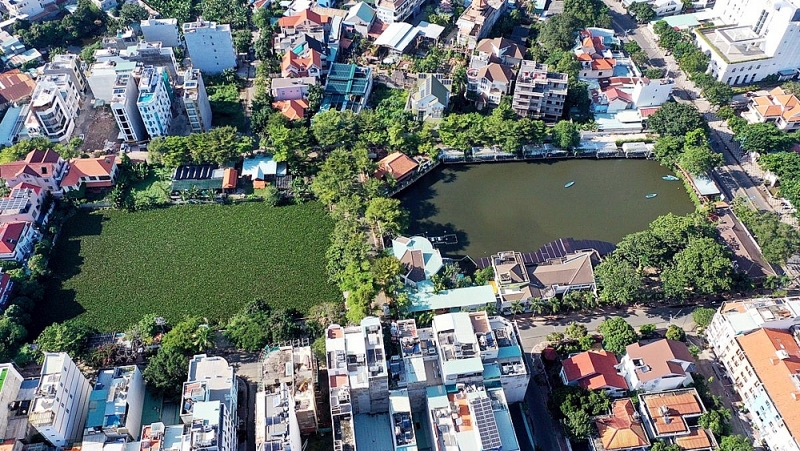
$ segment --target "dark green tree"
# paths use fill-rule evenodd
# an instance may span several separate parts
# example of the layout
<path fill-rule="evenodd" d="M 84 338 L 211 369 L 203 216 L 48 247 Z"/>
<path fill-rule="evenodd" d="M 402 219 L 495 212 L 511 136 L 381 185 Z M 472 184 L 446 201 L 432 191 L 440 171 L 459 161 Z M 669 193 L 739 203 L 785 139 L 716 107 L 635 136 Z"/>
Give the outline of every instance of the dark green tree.
<path fill-rule="evenodd" d="M 692 315 L 693 320 L 698 327 L 705 328 L 710 324 L 713 318 L 716 311 L 715 309 L 702 307 L 698 307 L 693 310 Z"/>
<path fill-rule="evenodd" d="M 177 399 L 181 392 L 183 383 L 186 379 L 189 358 L 177 349 L 164 349 L 162 348 L 149 362 L 143 373 L 143 376 L 148 385 L 152 387 L 169 399 Z"/>
<path fill-rule="evenodd" d="M 685 342 L 686 338 L 686 334 L 684 330 L 679 326 L 673 324 L 668 327 L 665 337 L 670 340 Z"/>
<path fill-rule="evenodd" d="M 638 341 L 638 336 L 635 330 L 622 317 L 615 317 L 606 320 L 599 326 L 598 330 L 603 336 L 603 348 L 616 354 L 621 355 L 625 354 L 627 346 Z"/>
<path fill-rule="evenodd" d="M 669 102 L 661 106 L 659 110 L 649 117 L 647 121 L 648 128 L 657 133 L 675 137 L 682 137 L 691 131 L 705 127 L 704 119 L 697 109 L 692 105 L 674 102 Z"/>
<path fill-rule="evenodd" d="M 570 121 L 562 120 L 555 124 L 556 125 L 552 128 L 553 144 L 557 147 L 570 150 L 576 148 L 580 143 L 580 130 L 576 124 Z"/>
<path fill-rule="evenodd" d="M 628 7 L 628 13 L 636 18 L 637 22 L 641 24 L 647 23 L 651 21 L 655 18 L 656 14 L 654 9 L 649 3 L 645 2 L 635 2 Z"/>
<path fill-rule="evenodd" d="M 633 304 L 639 298 L 643 282 L 642 277 L 635 266 L 615 252 L 609 256 L 595 268 L 595 272 L 600 288 L 600 300 L 604 303 L 620 306 Z"/>

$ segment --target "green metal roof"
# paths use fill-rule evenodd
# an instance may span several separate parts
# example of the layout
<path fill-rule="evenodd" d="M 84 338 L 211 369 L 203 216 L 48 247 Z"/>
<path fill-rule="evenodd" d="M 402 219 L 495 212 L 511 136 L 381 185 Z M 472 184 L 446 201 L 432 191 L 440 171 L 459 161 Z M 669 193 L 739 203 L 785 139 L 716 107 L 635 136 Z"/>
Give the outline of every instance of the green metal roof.
<path fill-rule="evenodd" d="M 223 179 L 204 179 L 200 180 L 194 179 L 185 179 L 183 180 L 173 180 L 171 190 L 174 191 L 181 191 L 188 190 L 194 187 L 200 190 L 212 189 L 217 190 L 222 189 Z"/>

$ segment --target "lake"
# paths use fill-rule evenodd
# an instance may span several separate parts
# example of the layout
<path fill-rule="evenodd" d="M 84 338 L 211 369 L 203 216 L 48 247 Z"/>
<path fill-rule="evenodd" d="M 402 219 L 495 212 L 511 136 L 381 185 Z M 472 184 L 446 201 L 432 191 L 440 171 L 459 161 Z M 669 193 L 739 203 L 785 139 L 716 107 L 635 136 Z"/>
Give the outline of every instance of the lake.
<path fill-rule="evenodd" d="M 681 181 L 665 181 L 661 177 L 673 173 L 654 161 L 615 159 L 602 160 L 583 159 L 552 162 L 489 163 L 468 165 L 442 165 L 397 195 L 411 215 L 410 234 L 425 234 L 432 236 L 455 233 L 459 244 L 441 247 L 442 252 L 447 256 L 468 255 L 475 259 L 508 250 L 532 252 L 544 244 L 559 238 L 592 239 L 616 243 L 625 235 L 645 229 L 656 217 L 670 212 L 681 215 L 694 211 L 694 206 Z M 649 199 L 644 196 L 654 192 L 658 197 Z M 563 187 L 570 181 L 576 182 L 570 188 Z"/>

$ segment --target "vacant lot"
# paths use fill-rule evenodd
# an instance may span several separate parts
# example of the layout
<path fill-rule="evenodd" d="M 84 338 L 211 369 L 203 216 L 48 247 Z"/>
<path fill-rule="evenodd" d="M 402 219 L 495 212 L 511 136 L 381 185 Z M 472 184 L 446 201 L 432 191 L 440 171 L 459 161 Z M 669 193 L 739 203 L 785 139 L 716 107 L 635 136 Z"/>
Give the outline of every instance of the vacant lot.
<path fill-rule="evenodd" d="M 324 257 L 333 225 L 320 204 L 271 208 L 257 202 L 232 206 L 181 206 L 135 213 L 117 211 L 81 212 L 67 222 L 50 263 L 55 275 L 36 321 L 39 329 L 53 322 L 76 317 L 102 330 L 123 330 L 146 313 L 158 313 L 173 323 L 188 314 L 219 320 L 227 319 L 249 301 L 261 297 L 275 307 L 293 307 L 303 311 L 317 303 L 338 299 L 340 295 L 335 287 L 327 282 Z"/>

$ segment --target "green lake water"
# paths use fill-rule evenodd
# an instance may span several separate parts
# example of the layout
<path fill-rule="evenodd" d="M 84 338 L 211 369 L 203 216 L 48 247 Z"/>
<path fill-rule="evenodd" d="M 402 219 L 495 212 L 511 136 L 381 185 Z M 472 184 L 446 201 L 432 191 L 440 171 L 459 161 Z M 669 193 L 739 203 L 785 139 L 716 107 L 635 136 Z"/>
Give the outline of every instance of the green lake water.
<path fill-rule="evenodd" d="M 693 211 L 694 207 L 681 181 L 664 181 L 661 177 L 672 172 L 652 160 L 610 160 L 583 159 L 552 162 L 489 163 L 470 165 L 442 165 L 402 192 L 398 196 L 411 215 L 410 234 L 425 234 L 432 236 L 455 233 L 459 244 L 441 247 L 446 256 L 468 255 L 474 258 L 488 256 L 499 251 L 510 250 L 530 252 L 557 238 L 593 239 L 616 243 L 625 235 L 645 229 L 652 220 L 666 213 L 685 214 Z M 648 200 L 645 195 L 656 192 L 657 197 Z M 563 188 L 570 181 L 576 182 L 569 188 Z"/>

